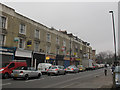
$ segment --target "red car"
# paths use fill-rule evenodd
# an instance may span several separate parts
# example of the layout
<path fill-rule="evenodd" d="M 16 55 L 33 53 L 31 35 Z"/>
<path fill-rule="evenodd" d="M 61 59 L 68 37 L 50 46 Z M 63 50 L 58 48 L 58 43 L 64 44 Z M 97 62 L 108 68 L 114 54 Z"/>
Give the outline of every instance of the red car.
<path fill-rule="evenodd" d="M 15 61 L 11 61 L 6 67 L 0 68 L 0 74 L 2 77 L 3 78 L 9 78 L 13 70 L 19 67 L 23 66 L 27 66 L 27 64 L 25 60 L 13 60 Z"/>

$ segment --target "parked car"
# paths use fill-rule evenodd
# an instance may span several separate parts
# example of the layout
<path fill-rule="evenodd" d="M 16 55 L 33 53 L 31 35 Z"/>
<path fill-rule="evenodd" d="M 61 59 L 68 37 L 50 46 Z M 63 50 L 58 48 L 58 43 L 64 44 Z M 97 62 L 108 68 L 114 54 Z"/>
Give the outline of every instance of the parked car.
<path fill-rule="evenodd" d="M 37 70 L 33 67 L 26 67 L 22 66 L 24 67 L 19 67 L 12 71 L 11 76 L 13 79 L 22 78 L 26 80 L 27 80 L 32 77 L 35 77 L 40 78 L 42 74 L 41 71 Z"/>
<path fill-rule="evenodd" d="M 38 66 L 38 70 L 39 70 L 43 73 L 47 73 L 47 68 L 48 70 L 51 65 L 52 67 L 52 64 L 48 63 L 39 63 Z"/>
<path fill-rule="evenodd" d="M 25 60 L 14 60 L 12 61 L 2 68 L 0 68 L 0 73 L 3 79 L 4 78 L 9 78 L 13 70 L 19 67 L 23 66 L 27 66 L 27 64 Z"/>
<path fill-rule="evenodd" d="M 83 71 L 85 71 L 85 67 L 83 65 L 79 65 L 77 66 L 80 72 Z"/>
<path fill-rule="evenodd" d="M 79 70 L 75 65 L 72 65 L 68 66 L 65 70 L 67 71 L 65 72 L 69 72 L 78 73 L 79 71 Z"/>
<path fill-rule="evenodd" d="M 113 86 L 116 87 L 120 87 L 120 66 L 116 66 L 113 74 Z"/>
<path fill-rule="evenodd" d="M 66 73 L 64 67 L 64 66 L 57 65 L 53 65 L 50 67 L 49 68 L 47 71 L 48 76 L 52 74 L 56 75 L 63 74 L 65 75 Z"/>

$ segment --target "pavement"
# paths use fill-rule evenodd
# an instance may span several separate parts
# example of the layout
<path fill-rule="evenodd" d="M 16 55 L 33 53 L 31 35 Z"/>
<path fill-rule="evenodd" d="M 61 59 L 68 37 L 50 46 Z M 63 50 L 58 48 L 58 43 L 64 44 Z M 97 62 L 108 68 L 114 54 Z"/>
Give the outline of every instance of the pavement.
<path fill-rule="evenodd" d="M 99 76 L 95 78 L 99 78 L 96 80 L 100 81 L 97 83 L 101 83 L 102 86 L 98 87 L 99 88 L 107 88 L 111 89 L 113 85 L 113 76 L 111 71 L 109 67 L 108 72 L 106 77 L 104 74 L 100 76 Z"/>

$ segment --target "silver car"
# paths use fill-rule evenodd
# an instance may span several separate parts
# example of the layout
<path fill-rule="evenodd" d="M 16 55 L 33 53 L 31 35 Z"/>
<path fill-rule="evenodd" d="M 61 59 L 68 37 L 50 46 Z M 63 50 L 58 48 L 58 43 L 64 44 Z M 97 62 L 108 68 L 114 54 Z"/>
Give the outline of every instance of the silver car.
<path fill-rule="evenodd" d="M 116 66 L 114 71 L 113 78 L 114 76 L 113 81 L 114 87 L 120 87 L 120 66 Z"/>
<path fill-rule="evenodd" d="M 71 65 L 69 66 L 65 69 L 67 73 L 68 72 L 79 73 L 79 69 L 74 65 Z"/>
<path fill-rule="evenodd" d="M 42 74 L 41 71 L 39 71 L 32 67 L 26 67 L 22 66 L 24 67 L 19 67 L 12 71 L 11 76 L 13 79 L 22 78 L 26 80 L 27 80 L 32 77 L 35 77 L 40 78 Z"/>
<path fill-rule="evenodd" d="M 48 76 L 50 76 L 52 74 L 56 75 L 63 74 L 65 75 L 66 73 L 64 67 L 64 66 L 57 65 L 53 65 L 50 67 L 49 68 L 47 71 Z"/>

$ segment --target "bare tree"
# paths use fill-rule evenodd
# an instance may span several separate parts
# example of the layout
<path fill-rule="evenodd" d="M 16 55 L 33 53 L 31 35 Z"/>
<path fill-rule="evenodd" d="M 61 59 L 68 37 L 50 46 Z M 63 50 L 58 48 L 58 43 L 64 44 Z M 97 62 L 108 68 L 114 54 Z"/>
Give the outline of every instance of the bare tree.
<path fill-rule="evenodd" d="M 114 53 L 113 52 L 108 50 L 108 51 L 101 52 L 96 55 L 96 56 L 98 63 L 107 63 L 112 64 L 113 62 L 114 57 Z"/>

